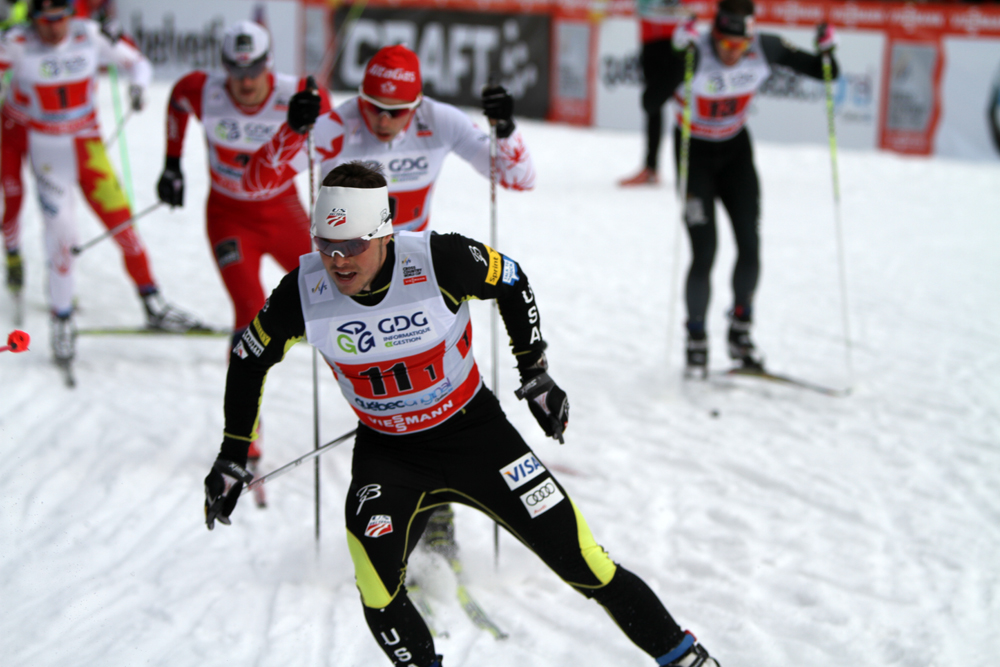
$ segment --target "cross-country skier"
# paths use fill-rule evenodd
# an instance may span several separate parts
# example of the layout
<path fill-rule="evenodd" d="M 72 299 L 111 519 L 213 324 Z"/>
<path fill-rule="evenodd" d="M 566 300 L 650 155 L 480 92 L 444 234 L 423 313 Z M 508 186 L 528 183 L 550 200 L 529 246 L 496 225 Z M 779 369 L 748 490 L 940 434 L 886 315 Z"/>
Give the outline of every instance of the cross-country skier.
<path fill-rule="evenodd" d="M 388 178 L 394 230 L 420 231 L 428 227 L 432 191 L 447 154 L 454 152 L 488 179 L 490 170 L 488 133 L 475 126 L 461 109 L 423 95 L 419 61 L 415 53 L 401 45 L 383 47 L 368 61 L 359 95 L 339 105 L 335 110 L 322 116 L 314 98 L 303 92 L 292 97 L 287 122 L 251 159 L 244 176 L 244 186 L 251 191 L 269 191 L 282 186 L 307 166 L 306 131 L 312 126 L 320 162 L 321 178 L 341 163 L 360 160 L 381 164 Z M 531 190 L 534 186 L 535 174 L 532 159 L 513 119 L 513 98 L 501 85 L 488 86 L 483 93 L 484 113 L 497 125 L 499 184 L 511 190 Z"/>
<path fill-rule="evenodd" d="M 23 261 L 19 252 L 19 217 L 23 196 L 21 175 L 22 163 L 27 152 L 27 127 L 18 121 L 16 112 L 11 113 L 9 106 L 5 103 L 0 111 L 0 184 L 3 190 L 3 229 L 6 241 L 7 255 L 7 285 L 9 290 L 18 297 L 23 287 Z M 111 0 L 78 0 L 74 3 L 75 15 L 79 18 L 90 18 L 101 23 L 102 30 L 113 42 L 122 37 L 121 30 L 114 16 L 114 9 Z M 29 22 L 28 3 L 24 0 L 13 4 L 8 20 L 0 23 L 0 29 L 5 30 L 15 24 Z M 5 90 L 0 97 L 6 97 Z"/>
<path fill-rule="evenodd" d="M 382 47 L 367 64 L 359 95 L 339 105 L 335 111 L 321 115 L 315 96 L 304 93 L 294 95 L 289 106 L 287 123 L 251 159 L 243 178 L 246 189 L 269 192 L 282 187 L 307 165 L 305 132 L 312 126 L 323 177 L 339 164 L 357 160 L 381 165 L 388 177 L 394 229 L 415 231 L 428 229 L 432 191 L 447 155 L 454 152 L 487 178 L 490 174 L 489 135 L 470 121 L 465 111 L 423 95 L 419 60 L 414 52 L 402 45 Z M 531 190 L 534 186 L 535 174 L 532 160 L 513 118 L 514 98 L 500 85 L 490 85 L 481 94 L 485 115 L 496 125 L 498 140 L 498 180 L 500 185 L 511 190 Z M 432 520 L 425 545 L 449 558 L 455 551 L 453 515 L 448 507 L 442 507 Z"/>
<path fill-rule="evenodd" d="M 87 202 L 108 230 L 132 218 L 132 211 L 112 169 L 100 135 L 95 97 L 98 68 L 112 62 L 128 73 L 131 82 L 129 93 L 132 110 L 142 110 L 144 91 L 152 76 L 152 67 L 137 49 L 122 40 L 112 41 L 94 20 L 70 18 L 74 11 L 67 0 L 32 0 L 30 4 L 31 24 L 12 27 L 0 40 L 0 69 L 12 69 L 11 88 L 7 100 L 9 114 L 27 129 L 24 138 L 37 184 L 39 201 L 44 221 L 49 268 L 49 292 L 53 328 L 52 345 L 56 362 L 66 366 L 74 356 L 73 295 L 73 248 L 78 242 L 74 211 L 73 191 L 78 183 Z M 198 324 L 190 316 L 167 303 L 160 294 L 140 238 L 131 227 L 113 237 L 123 253 L 125 266 L 143 302 L 149 326 L 174 331 L 188 329 Z M 17 235 L 4 232 L 8 255 L 17 252 Z M 20 155 L 15 166 L 20 169 Z"/>
<path fill-rule="evenodd" d="M 646 142 L 644 166 L 635 174 L 619 181 L 619 186 L 655 185 L 659 183 L 658 169 L 660 144 L 663 132 L 663 107 L 673 94 L 674 88 L 666 78 L 669 71 L 668 63 L 673 57 L 672 36 L 677 26 L 690 18 L 694 13 L 679 0 L 636 0 L 636 10 L 639 20 L 641 48 L 640 63 L 643 76 L 643 91 L 641 100 L 645 120 L 644 125 Z"/>
<path fill-rule="evenodd" d="M 207 527 L 228 523 L 243 485 L 251 480 L 246 463 L 268 370 L 282 359 L 288 346 L 303 337 L 315 345 L 334 371 L 343 394 L 359 417 L 345 513 L 348 541 L 364 611 L 371 633 L 395 666 L 441 667 L 428 627 L 408 597 L 404 579 L 407 561 L 436 505 L 460 502 L 486 513 L 542 558 L 564 581 L 605 608 L 630 639 L 662 665 L 719 667 L 693 636 L 682 631 L 653 592 L 639 577 L 614 562 L 594 538 L 578 508 L 507 420 L 495 396 L 484 385 L 473 355 L 468 299 L 497 299 L 523 382 L 516 394 L 525 400 L 541 428 L 550 437 L 561 438 L 568 423 L 569 406 L 566 394 L 549 376 L 536 299 L 522 266 L 490 247 L 458 234 L 393 232 L 385 177 L 362 163 L 337 166 L 323 182 L 312 217 L 312 232 L 318 251 L 302 257 L 299 267 L 284 277 L 231 356 L 225 390 L 225 429 L 220 452 L 205 481 Z"/>
<path fill-rule="evenodd" d="M 180 164 L 189 116 L 194 115 L 204 125 L 211 185 L 205 213 L 207 234 L 219 271 L 234 307 L 234 346 L 267 298 L 260 278 L 262 256 L 269 255 L 287 271 L 297 266 L 299 256 L 312 251 L 308 218 L 293 180 L 266 192 L 248 192 L 240 182 L 251 155 L 276 133 L 286 118 L 290 97 L 306 87 L 306 79 L 273 72 L 270 34 L 264 27 L 248 20 L 232 24 L 222 37 L 221 60 L 226 72 L 194 71 L 179 79 L 172 89 L 167 108 L 165 165 L 157 186 L 159 199 L 174 208 L 184 205 L 184 179 Z M 324 112 L 330 109 L 328 95 L 320 90 L 315 98 Z M 251 458 L 255 468 L 261 455 L 260 442 L 251 446 Z M 264 497 L 258 496 L 258 504 L 264 505 Z"/>
<path fill-rule="evenodd" d="M 838 66 L 832 55 L 836 40 L 832 25 L 819 25 L 816 38 L 817 55 L 804 52 L 776 36 L 755 31 L 753 0 L 721 0 L 710 33 L 700 33 L 692 20 L 675 30 L 673 40 L 676 56 L 672 59 L 669 78 L 679 104 L 683 109 L 684 50 L 694 49 L 690 151 L 684 219 L 693 250 L 686 284 L 687 323 L 686 374 L 693 377 L 707 373 L 708 353 L 706 315 L 710 294 L 710 274 L 717 246 L 714 200 L 719 199 L 728 213 L 739 252 L 732 275 L 733 301 L 728 338 L 729 356 L 744 367 L 759 368 L 763 363 L 750 336 L 754 296 L 760 269 L 759 242 L 760 189 L 747 124 L 751 100 L 775 67 L 785 67 L 814 78 L 822 78 L 822 53 L 831 55 L 833 77 L 838 75 Z M 675 161 L 679 166 L 682 119 L 679 111 L 675 132 Z"/>

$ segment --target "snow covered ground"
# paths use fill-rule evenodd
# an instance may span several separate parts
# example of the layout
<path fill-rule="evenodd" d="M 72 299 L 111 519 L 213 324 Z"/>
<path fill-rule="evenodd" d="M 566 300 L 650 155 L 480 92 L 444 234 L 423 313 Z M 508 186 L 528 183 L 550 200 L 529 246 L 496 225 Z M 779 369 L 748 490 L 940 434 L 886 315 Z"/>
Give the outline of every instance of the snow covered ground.
<path fill-rule="evenodd" d="M 944 667 L 984 664 L 1000 656 L 1000 310 L 996 296 L 1000 283 L 1000 166 L 843 151 L 840 165 L 853 376 L 848 371 L 827 150 L 757 144 L 757 161 L 763 184 L 763 264 L 755 336 L 773 369 L 834 386 L 854 385 L 852 396 L 835 398 L 753 380 L 683 383 L 680 378 L 682 305 L 672 290 L 679 213 L 669 187 L 623 191 L 613 182 L 640 165 L 639 135 L 521 122 L 540 174 L 534 193 L 499 193 L 500 250 L 521 262 L 539 299 L 553 376 L 571 397 L 572 418 L 564 447 L 546 439 L 514 394 L 513 358 L 502 351 L 501 399 L 510 417 L 579 503 L 600 543 L 656 590 L 682 625 L 693 630 L 725 667 L 777 665 Z M 341 508 L 351 466 L 349 443 L 322 457 L 322 538 L 314 542 L 312 466 L 300 468 L 270 485 L 268 510 L 243 500 L 230 527 L 204 530 L 202 481 L 220 444 L 227 345 L 219 339 L 89 337 L 78 340 L 78 388 L 66 389 L 50 359 L 39 214 L 30 188 L 23 215 L 29 353 L 0 355 L 0 659 L 4 666 L 95 665 L 363 667 L 388 664 L 364 623 L 343 534 Z M 498 568 L 494 566 L 491 522 L 461 507 L 456 524 L 473 594 L 511 637 L 500 643 L 470 624 L 453 598 L 454 579 L 421 553 L 412 562 L 451 637 L 437 642 L 448 667 L 545 667 L 652 664 L 595 605 L 578 596 L 513 539 L 502 536 Z M 139 224 L 166 297 L 215 324 L 228 325 L 232 313 L 204 236 L 205 162 L 200 126 L 193 125 L 185 151 L 186 208 L 158 211 Z M 273 469 L 313 448 L 311 350 L 300 344 L 270 375 L 264 403 L 266 465 Z M 79 258 L 79 326 L 141 324 L 142 314 L 113 244 L 104 242 Z M 443 171 L 433 205 L 432 226 L 489 240 L 488 183 L 454 157 Z M 160 84 L 126 130 L 138 210 L 153 203 L 163 152 L 163 110 L 168 89 Z M 724 339 L 733 243 L 723 221 L 710 323 L 712 367 L 725 369 Z M 320 381 L 323 442 L 353 428 L 354 421 L 329 376 Z M 490 380 L 489 306 L 473 305 L 480 367 Z M 103 231 L 79 202 L 81 240 Z M 10 298 L 0 293 L 0 334 L 13 329 Z M 264 278 L 273 287 L 282 273 L 269 263 Z M 687 240 L 681 236 L 680 265 L 687 266 Z"/>

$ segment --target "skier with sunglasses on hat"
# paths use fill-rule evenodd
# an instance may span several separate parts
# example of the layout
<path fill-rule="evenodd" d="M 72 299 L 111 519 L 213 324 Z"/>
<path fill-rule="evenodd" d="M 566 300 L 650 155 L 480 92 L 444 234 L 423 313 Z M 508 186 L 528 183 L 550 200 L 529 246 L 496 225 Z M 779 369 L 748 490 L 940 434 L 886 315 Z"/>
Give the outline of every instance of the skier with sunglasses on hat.
<path fill-rule="evenodd" d="M 251 154 L 269 139 L 284 122 L 290 98 L 306 86 L 306 78 L 274 72 L 271 39 L 267 30 L 257 23 L 244 20 L 229 26 L 222 37 L 221 57 L 223 72 L 195 70 L 178 79 L 171 92 L 167 106 L 165 166 L 157 185 L 159 199 L 173 208 L 184 205 L 184 179 L 181 162 L 188 121 L 192 115 L 200 120 L 205 130 L 210 186 L 205 213 L 207 233 L 218 271 L 232 302 L 234 314 L 232 345 L 236 344 L 267 298 L 260 276 L 263 255 L 269 255 L 287 271 L 298 265 L 298 257 L 311 251 L 308 216 L 292 180 L 266 193 L 247 191 L 240 182 Z M 261 442 L 251 443 L 251 460 L 254 470 L 261 456 Z M 313 96 L 320 109 L 330 109 L 328 97 L 322 90 Z M 261 486 L 256 498 L 259 507 L 267 504 Z"/>
<path fill-rule="evenodd" d="M 461 109 L 423 95 L 419 60 L 414 52 L 400 44 L 381 48 L 367 64 L 359 95 L 338 106 L 334 111 L 322 115 L 314 96 L 301 92 L 290 100 L 287 123 L 251 158 L 243 178 L 246 190 L 266 192 L 281 187 L 307 166 L 306 133 L 313 128 L 322 177 L 339 164 L 360 159 L 382 165 L 388 176 L 394 230 L 418 231 L 428 228 L 432 191 L 447 154 L 454 152 L 488 179 L 490 170 L 488 133 L 475 125 Z M 535 173 L 531 157 L 513 119 L 514 98 L 501 85 L 490 85 L 483 92 L 484 113 L 497 128 L 499 185 L 512 190 L 529 190 L 534 187 Z"/>
<path fill-rule="evenodd" d="M 523 266 L 474 239 L 456 234 L 394 232 L 389 218 L 389 192 L 383 174 L 358 162 L 339 165 L 323 181 L 312 216 L 312 230 L 318 251 L 301 257 L 299 267 L 283 277 L 230 359 L 224 402 L 225 428 L 219 453 L 205 480 L 206 526 L 211 530 L 217 522 L 228 526 L 243 486 L 253 477 L 246 471 L 247 445 L 257 421 L 266 375 L 295 341 L 306 339 L 334 370 L 342 393 L 359 418 L 344 512 L 348 543 L 366 623 L 379 646 L 396 667 L 442 667 L 443 659 L 404 582 L 408 560 L 434 508 L 446 503 L 461 503 L 489 515 L 538 556 L 576 591 L 600 604 L 633 643 L 661 667 L 720 667 L 693 635 L 683 631 L 646 582 L 614 560 L 596 540 L 578 506 L 508 421 L 495 395 L 484 386 L 474 355 L 469 299 L 496 299 L 523 382 L 518 392 L 547 436 L 561 440 L 569 419 L 568 397 L 548 373 L 538 305 Z"/>
<path fill-rule="evenodd" d="M 693 50 L 694 61 L 687 191 L 684 195 L 684 221 L 691 241 L 692 258 L 686 281 L 687 331 L 685 376 L 706 377 L 708 364 L 706 315 L 710 294 L 710 274 L 717 245 L 715 199 L 720 200 L 730 219 L 737 247 L 737 258 L 732 277 L 733 301 L 729 314 L 728 353 L 739 367 L 762 370 L 764 364 L 750 336 L 754 298 L 760 270 L 759 233 L 760 187 L 747 126 L 751 100 L 777 66 L 817 79 L 823 78 L 823 55 L 830 56 L 833 78 L 838 76 L 838 65 L 832 54 L 837 39 L 832 26 L 822 24 L 816 28 L 816 54 L 804 52 L 775 35 L 756 32 L 753 0 L 721 0 L 710 32 L 698 32 L 693 20 L 677 28 L 673 36 L 675 52 L 668 75 L 679 106 L 674 143 L 676 164 L 680 162 L 686 50 Z"/>

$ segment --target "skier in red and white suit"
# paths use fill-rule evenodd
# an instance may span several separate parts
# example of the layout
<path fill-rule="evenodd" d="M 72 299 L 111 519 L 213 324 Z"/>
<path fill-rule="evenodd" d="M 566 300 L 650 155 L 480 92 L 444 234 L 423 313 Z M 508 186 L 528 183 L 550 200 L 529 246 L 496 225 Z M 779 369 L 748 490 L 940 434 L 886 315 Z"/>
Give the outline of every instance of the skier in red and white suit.
<path fill-rule="evenodd" d="M 23 198 L 21 167 L 27 152 L 27 126 L 18 122 L 5 103 L 0 110 L 0 182 L 3 192 L 3 228 L 8 256 L 8 286 L 15 291 L 19 291 L 23 281 L 19 251 L 19 215 Z M 114 7 L 111 0 L 75 0 L 74 5 L 76 17 L 93 19 L 101 23 L 103 32 L 114 41 L 123 37 L 119 26 L 114 17 Z"/>
<path fill-rule="evenodd" d="M 367 64 L 360 95 L 338 106 L 333 112 L 317 117 L 306 95 L 293 96 L 286 124 L 251 159 L 244 176 L 244 186 L 250 191 L 269 192 L 282 187 L 297 173 L 307 168 L 306 131 L 313 124 L 317 152 L 321 163 L 321 178 L 339 164 L 355 161 L 380 163 L 387 177 L 395 231 L 421 231 L 429 227 L 431 193 L 446 156 L 453 151 L 488 179 L 490 171 L 489 134 L 474 125 L 465 113 L 454 106 L 423 96 L 418 56 L 402 45 L 381 48 Z M 501 86 L 489 86 L 483 93 L 484 111 L 497 126 L 499 185 L 512 190 L 529 190 L 534 187 L 535 173 L 533 163 L 520 132 L 514 129 L 512 96 Z"/>
<path fill-rule="evenodd" d="M 6 106 L 11 119 L 27 128 L 23 138 L 37 183 L 39 201 L 45 225 L 46 246 L 49 263 L 49 297 L 54 319 L 53 347 L 57 360 L 64 361 L 73 358 L 73 248 L 78 242 L 73 203 L 73 185 L 78 183 L 90 207 L 109 230 L 133 217 L 130 207 L 113 171 L 100 135 L 95 97 L 97 72 L 101 66 L 113 63 L 126 72 L 131 82 L 130 95 L 133 110 L 141 110 L 144 90 L 153 75 L 151 65 L 136 48 L 120 40 L 112 41 L 93 20 L 70 18 L 73 11 L 66 0 L 33 0 L 30 7 L 31 24 L 11 28 L 0 41 L 0 69 L 12 69 L 11 84 Z M 184 330 L 197 324 L 186 315 L 166 303 L 159 294 L 145 250 L 136 232 L 131 227 L 113 237 L 124 255 L 125 266 L 144 303 L 149 326 Z M 8 252 L 17 245 L 16 230 L 5 234 Z"/>
<path fill-rule="evenodd" d="M 158 185 L 159 198 L 172 206 L 183 206 L 183 179 L 180 162 L 189 116 L 197 116 L 205 129 L 211 187 L 206 208 L 207 233 L 221 276 L 234 306 L 234 345 L 266 300 L 260 277 L 261 256 L 269 253 L 286 271 L 298 265 L 298 257 L 312 251 L 308 217 L 292 180 L 266 192 L 250 192 L 240 184 L 249 156 L 274 135 L 285 120 L 291 95 L 305 87 L 305 80 L 271 72 L 270 36 L 262 26 L 245 20 L 228 28 L 223 38 L 222 59 L 227 73 L 195 71 L 184 76 L 173 87 L 167 109 L 167 139 L 165 168 Z M 331 108 L 325 93 L 320 93 L 321 108 L 326 112 Z"/>
<path fill-rule="evenodd" d="M 167 108 L 167 141 L 165 167 L 158 184 L 158 197 L 173 207 L 183 206 L 183 178 L 180 163 L 189 116 L 197 116 L 205 129 L 211 185 L 206 208 L 207 234 L 218 268 L 234 307 L 234 346 L 267 299 L 260 277 L 261 258 L 268 253 L 287 271 L 297 266 L 301 255 L 313 252 L 308 217 L 292 180 L 268 192 L 249 192 L 240 184 L 249 156 L 273 135 L 284 122 L 292 94 L 305 88 L 306 80 L 272 72 L 270 37 L 266 29 L 252 21 L 243 21 L 230 26 L 223 36 L 222 61 L 227 73 L 189 72 L 174 85 Z M 260 442 L 255 439 L 251 444 L 250 457 L 255 468 L 261 455 Z M 324 91 L 317 99 L 321 110 L 330 111 L 329 101 Z M 257 505 L 264 506 L 263 488 L 258 486 Z"/>

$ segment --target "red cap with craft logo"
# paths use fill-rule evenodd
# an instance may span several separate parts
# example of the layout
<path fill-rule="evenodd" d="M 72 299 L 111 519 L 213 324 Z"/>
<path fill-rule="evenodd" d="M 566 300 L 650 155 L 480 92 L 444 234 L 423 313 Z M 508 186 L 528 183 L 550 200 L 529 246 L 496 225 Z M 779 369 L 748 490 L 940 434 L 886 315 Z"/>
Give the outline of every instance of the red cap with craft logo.
<path fill-rule="evenodd" d="M 365 95 L 372 97 L 387 98 L 404 102 L 414 102 L 420 94 L 422 89 L 419 61 L 415 53 L 401 45 L 382 47 L 372 58 L 366 68 L 362 89 Z"/>

